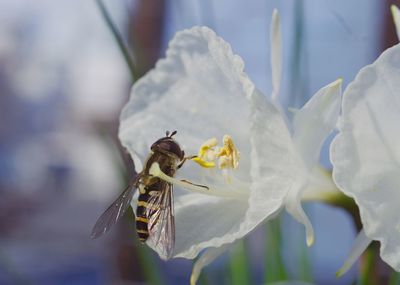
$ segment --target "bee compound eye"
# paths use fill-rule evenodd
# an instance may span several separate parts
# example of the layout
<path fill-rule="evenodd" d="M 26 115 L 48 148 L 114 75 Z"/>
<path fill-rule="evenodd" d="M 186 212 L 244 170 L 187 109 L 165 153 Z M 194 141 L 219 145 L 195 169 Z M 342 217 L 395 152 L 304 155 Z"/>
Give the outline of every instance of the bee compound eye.
<path fill-rule="evenodd" d="M 158 140 L 151 146 L 151 150 L 155 151 L 159 151 L 163 153 L 176 155 L 179 159 L 183 159 L 184 155 L 184 154 L 179 145 L 173 138 L 169 137 L 165 137 Z"/>

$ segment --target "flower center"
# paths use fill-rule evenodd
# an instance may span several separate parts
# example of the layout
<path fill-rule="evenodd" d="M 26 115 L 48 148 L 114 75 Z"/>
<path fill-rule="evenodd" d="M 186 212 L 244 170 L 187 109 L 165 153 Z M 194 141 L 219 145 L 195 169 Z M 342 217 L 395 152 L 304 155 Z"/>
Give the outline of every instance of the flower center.
<path fill-rule="evenodd" d="M 223 145 L 219 146 L 216 138 L 212 138 L 205 141 L 199 148 L 198 155 L 184 158 L 195 162 L 204 168 L 216 168 L 218 165 L 218 169 L 222 171 L 222 176 L 224 179 L 224 185 L 205 183 L 207 185 L 197 184 L 184 179 L 180 180 L 169 176 L 162 172 L 157 162 L 153 163 L 149 170 L 149 174 L 160 178 L 166 181 L 191 191 L 213 196 L 232 198 L 239 198 L 248 197 L 249 193 L 249 185 L 230 175 L 230 170 L 238 169 L 240 154 L 233 141 L 229 135 L 224 135 L 223 140 Z M 211 175 L 211 179 L 213 179 L 219 175 L 212 171 L 207 173 Z"/>
<path fill-rule="evenodd" d="M 234 143 L 232 138 L 228 135 L 224 135 L 223 140 L 223 145 L 218 147 L 218 142 L 216 138 L 212 138 L 207 140 L 201 145 L 197 156 L 190 159 L 197 163 L 201 166 L 205 168 L 212 168 L 216 166 L 216 162 L 218 161 L 218 168 L 222 170 L 225 169 L 236 169 L 239 165 L 240 153 L 236 147 Z"/>

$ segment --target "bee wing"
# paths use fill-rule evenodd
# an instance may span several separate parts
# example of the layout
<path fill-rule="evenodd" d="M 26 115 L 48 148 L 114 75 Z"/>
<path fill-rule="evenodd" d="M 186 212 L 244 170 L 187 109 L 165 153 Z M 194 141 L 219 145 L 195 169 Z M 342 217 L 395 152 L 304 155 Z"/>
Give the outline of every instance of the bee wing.
<path fill-rule="evenodd" d="M 148 223 L 149 236 L 148 243 L 152 245 L 152 246 L 163 258 L 168 259 L 172 257 L 174 249 L 175 239 L 175 224 L 173 208 L 173 185 L 165 181 L 164 189 L 159 197 L 154 198 L 154 201 L 148 201 L 153 205 L 158 205 L 158 207 L 152 207 L 152 209 L 157 209 L 152 212 L 149 216 L 149 225 Z"/>
<path fill-rule="evenodd" d="M 92 230 L 91 237 L 93 239 L 95 239 L 106 233 L 124 214 L 130 205 L 133 195 L 137 187 L 140 177 L 139 173 L 128 186 L 121 194 L 105 211 L 99 218 L 94 226 Z"/>

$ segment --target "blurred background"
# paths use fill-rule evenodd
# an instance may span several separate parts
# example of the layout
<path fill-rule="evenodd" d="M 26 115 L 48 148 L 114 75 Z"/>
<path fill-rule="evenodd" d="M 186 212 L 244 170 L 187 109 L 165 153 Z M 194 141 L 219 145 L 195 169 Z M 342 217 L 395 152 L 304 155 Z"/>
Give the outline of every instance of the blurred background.
<path fill-rule="evenodd" d="M 345 86 L 352 80 L 360 68 L 374 61 L 383 50 L 397 42 L 389 8 L 390 3 L 400 4 L 399 1 L 365 0 L 256 0 L 252 1 L 238 0 L 105 0 L 101 2 L 94 0 L 35 0 L 0 0 L 0 280 L 0 284 L 188 284 L 193 261 L 180 259 L 164 262 L 136 240 L 131 211 L 110 233 L 98 240 L 90 240 L 90 231 L 97 218 L 118 195 L 133 173 L 133 164 L 120 146 L 117 137 L 119 111 L 127 100 L 134 76 L 139 77 L 152 68 L 159 57 L 163 57 L 168 43 L 176 31 L 198 25 L 208 25 L 224 38 L 245 61 L 247 74 L 266 95 L 271 92 L 269 30 L 272 9 L 278 8 L 281 15 L 283 43 L 283 86 L 281 100 L 285 107 L 300 107 L 321 87 L 342 76 Z M 305 249 L 303 227 L 284 214 L 276 221 L 260 227 L 230 252 L 205 269 L 199 284 L 263 284 L 279 280 L 302 280 L 317 284 L 351 284 L 357 276 L 355 268 L 339 280 L 334 275 L 347 256 L 356 232 L 348 215 L 342 210 L 319 204 L 306 205 L 316 231 L 316 244 L 310 249 Z M 130 70 L 100 7 L 104 5 L 135 63 L 135 70 Z M 330 168 L 326 146 L 322 152 L 322 165 Z"/>

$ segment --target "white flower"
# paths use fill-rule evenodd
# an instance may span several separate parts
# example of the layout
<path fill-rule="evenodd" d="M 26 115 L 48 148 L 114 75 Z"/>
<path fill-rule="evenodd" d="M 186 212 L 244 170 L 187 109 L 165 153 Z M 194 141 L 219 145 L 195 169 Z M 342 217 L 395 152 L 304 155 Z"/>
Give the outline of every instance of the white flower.
<path fill-rule="evenodd" d="M 382 53 L 374 63 L 361 69 L 353 82 L 349 84 L 344 93 L 342 107 L 342 114 L 339 126 L 339 133 L 334 140 L 331 146 L 331 160 L 334 166 L 333 177 L 336 184 L 345 194 L 352 197 L 358 205 L 364 229 L 360 233 L 348 259 L 337 274 L 341 275 L 346 272 L 362 253 L 372 240 L 377 240 L 381 242 L 380 252 L 381 258 L 396 270 L 400 272 L 400 215 L 399 211 L 400 191 L 400 95 L 400 45 L 398 44 Z M 399 19 L 397 8 L 393 7 L 395 19 Z"/>
<path fill-rule="evenodd" d="M 301 194 L 309 185 L 311 175 L 318 162 L 321 145 L 336 123 L 340 106 L 340 79 L 323 88 L 295 115 L 291 131 L 288 127 L 286 118 L 278 103 L 261 94 L 243 71 L 244 67 L 242 59 L 233 53 L 229 45 L 207 27 L 196 27 L 177 33 L 171 42 L 165 59 L 159 60 L 155 68 L 138 81 L 133 87 L 130 100 L 122 112 L 119 136 L 122 143 L 129 151 L 137 165 L 146 158 L 151 144 L 168 130 L 178 130 L 176 138 L 187 155 L 199 154 L 200 164 L 215 163 L 215 167 L 204 168 L 189 160 L 178 172 L 177 178 L 208 186 L 211 190 L 204 190 L 199 193 L 180 191 L 178 186 L 174 191 L 176 236 L 174 257 L 195 258 L 202 249 L 211 247 L 218 249 L 204 253 L 195 266 L 192 278 L 193 284 L 202 267 L 210 262 L 229 244 L 243 237 L 258 225 L 285 206 L 292 215 L 306 226 L 307 244 L 311 245 L 313 241 L 312 227 L 300 204 Z M 281 64 L 280 54 L 281 50 L 279 16 L 275 10 L 271 24 L 273 98 L 278 98 Z M 220 151 L 229 148 L 228 155 L 221 155 Z M 179 180 L 170 180 L 177 185 L 182 186 Z"/>

